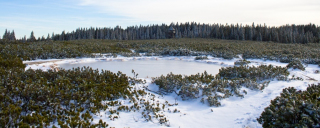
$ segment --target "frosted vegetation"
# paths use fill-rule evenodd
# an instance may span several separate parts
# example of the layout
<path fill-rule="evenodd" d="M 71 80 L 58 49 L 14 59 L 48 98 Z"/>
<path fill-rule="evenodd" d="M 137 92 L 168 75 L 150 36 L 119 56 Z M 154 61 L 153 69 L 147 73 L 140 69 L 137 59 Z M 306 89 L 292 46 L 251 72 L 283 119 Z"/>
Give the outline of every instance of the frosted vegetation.
<path fill-rule="evenodd" d="M 220 69 L 218 74 L 215 76 L 206 72 L 199 74 L 189 76 L 175 75 L 171 73 L 167 75 L 154 78 L 152 82 L 159 86 L 160 90 L 165 94 L 174 92 L 184 100 L 200 98 L 202 103 L 207 103 L 211 106 L 220 106 L 220 100 L 227 98 L 231 96 L 243 97 L 247 93 L 245 90 L 241 90 L 242 87 L 244 87 L 255 90 L 263 90 L 270 82 L 265 80 L 271 80 L 275 78 L 279 80 L 288 80 L 287 75 L 288 77 L 289 73 L 286 68 L 279 67 L 275 67 L 271 65 L 260 65 L 262 66 L 254 67 L 243 66 L 237 67 L 229 67 Z"/>
<path fill-rule="evenodd" d="M 199 99 L 206 107 L 213 106 L 219 107 L 222 100 L 233 96 L 243 98 L 247 92 L 244 88 L 255 90 L 263 90 L 268 86 L 269 82 L 274 80 L 283 81 L 299 81 L 304 79 L 299 77 L 289 76 L 288 69 L 297 68 L 303 70 L 305 63 L 312 64 L 319 64 L 319 43 L 299 44 L 284 44 L 268 42 L 240 41 L 235 41 L 204 39 L 165 39 L 163 40 L 137 40 L 133 41 L 95 40 L 51 41 L 44 41 L 23 43 L 0 40 L 0 61 L 0 126 L 9 127 L 109 127 L 108 121 L 104 120 L 95 121 L 95 117 L 104 117 L 110 120 L 115 120 L 122 118 L 122 114 L 131 113 L 137 113 L 142 116 L 129 118 L 135 122 L 143 121 L 166 126 L 172 126 L 166 114 L 180 114 L 180 110 L 172 107 L 178 106 L 178 102 L 169 102 L 158 97 L 169 95 L 176 95 L 183 100 Z M 192 75 L 169 74 L 156 77 L 151 81 L 158 86 L 158 91 L 151 90 L 145 85 L 146 81 L 138 78 L 137 73 L 132 70 L 132 78 L 120 72 L 116 73 L 104 70 L 95 70 L 89 67 L 84 67 L 67 70 L 63 69 L 46 71 L 29 69 L 26 70 L 21 60 L 74 58 L 79 57 L 97 57 L 92 53 L 110 53 L 110 58 L 118 55 L 129 56 L 150 56 L 154 55 L 173 56 L 189 56 L 194 55 L 196 60 L 206 60 L 208 55 L 231 59 L 241 54 L 243 58 L 254 58 L 276 60 L 283 62 L 291 62 L 285 67 L 269 65 L 247 66 L 250 62 L 246 60 L 235 61 L 236 66 L 227 67 L 220 69 L 218 74 L 209 74 L 205 72 Z M 311 85 L 306 91 L 297 91 L 292 88 L 288 88 L 267 107 L 258 120 L 264 127 L 293 127 L 298 126 L 319 127 L 319 85 Z"/>
<path fill-rule="evenodd" d="M 263 124 L 263 127 L 316 127 L 320 127 L 320 120 L 319 122 L 320 110 L 319 112 L 320 106 L 319 102 L 320 98 L 320 84 L 312 84 L 304 91 L 298 91 L 295 88 L 291 87 L 283 89 L 282 94 L 271 101 L 271 106 L 267 107 L 258 119 L 259 123 Z"/>

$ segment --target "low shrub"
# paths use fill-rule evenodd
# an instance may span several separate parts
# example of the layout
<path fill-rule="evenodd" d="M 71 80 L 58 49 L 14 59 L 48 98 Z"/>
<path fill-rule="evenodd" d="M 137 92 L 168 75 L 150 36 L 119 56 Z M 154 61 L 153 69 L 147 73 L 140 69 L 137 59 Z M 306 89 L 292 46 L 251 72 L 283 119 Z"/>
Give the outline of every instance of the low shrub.
<path fill-rule="evenodd" d="M 303 71 L 305 70 L 305 67 L 304 66 L 300 60 L 294 60 L 290 62 L 286 67 L 288 68 L 299 69 Z"/>
<path fill-rule="evenodd" d="M 318 85 L 314 84 L 310 85 L 309 86 L 306 91 L 297 91 L 295 88 L 291 87 L 283 89 L 282 93 L 277 97 L 273 100 L 272 100 L 270 105 L 266 108 L 264 110 L 259 118 L 257 118 L 258 122 L 264 127 L 320 127 L 320 101 L 319 103 L 320 97 L 320 82 Z"/>
<path fill-rule="evenodd" d="M 242 60 L 238 60 L 234 62 L 234 65 L 246 65 L 250 63 L 251 63 L 251 62 L 244 59 Z"/>
<path fill-rule="evenodd" d="M 288 73 L 287 68 L 285 68 L 278 66 L 266 65 L 254 66 L 240 65 L 242 66 L 226 67 L 219 69 L 219 75 L 224 78 L 228 79 L 245 78 L 258 80 L 262 80 L 269 79 L 278 78 L 282 76 L 287 76 L 289 75 L 289 71 Z"/>
<path fill-rule="evenodd" d="M 275 78 L 279 80 L 286 80 L 289 73 L 286 68 L 283 68 L 279 66 L 266 65 L 262 65 L 257 67 L 242 66 L 236 67 L 238 66 L 224 68 L 220 69 L 218 74 L 214 77 L 214 76 L 205 72 L 204 73 L 187 76 L 177 75 L 171 73 L 166 76 L 162 76 L 153 78 L 152 82 L 158 85 L 160 92 L 165 94 L 175 92 L 183 100 L 194 99 L 203 97 L 201 102 L 203 103 L 207 102 L 210 106 L 221 106 L 220 100 L 227 98 L 231 96 L 235 96 L 243 98 L 246 92 L 240 89 L 244 87 L 255 90 L 262 90 L 269 84 L 269 80 Z M 278 78 L 283 77 L 283 79 Z"/>
<path fill-rule="evenodd" d="M 207 56 L 199 56 L 195 57 L 195 60 L 207 60 L 208 59 Z"/>

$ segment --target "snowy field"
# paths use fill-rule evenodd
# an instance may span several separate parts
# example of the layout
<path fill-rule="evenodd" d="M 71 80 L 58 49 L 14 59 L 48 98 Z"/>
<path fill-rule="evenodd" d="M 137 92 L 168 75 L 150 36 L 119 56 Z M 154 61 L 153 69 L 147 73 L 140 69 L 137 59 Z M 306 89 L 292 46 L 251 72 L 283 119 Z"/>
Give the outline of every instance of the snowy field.
<path fill-rule="evenodd" d="M 159 124 L 158 120 L 146 121 L 142 116 L 141 111 L 132 112 L 120 112 L 118 119 L 110 120 L 108 110 L 99 112 L 101 113 L 91 114 L 95 117 L 93 122 L 98 123 L 100 119 L 104 120 L 111 127 L 121 128 L 126 127 L 134 128 L 165 127 L 182 128 L 210 128 L 214 127 L 221 128 L 237 128 L 246 127 L 251 128 L 262 127 L 256 120 L 267 106 L 269 105 L 271 100 L 280 95 L 283 89 L 287 87 L 294 87 L 299 90 L 304 90 L 309 86 L 307 84 L 318 83 L 320 79 L 320 74 L 315 73 L 316 70 L 320 70 L 319 66 L 309 64 L 304 71 L 289 69 L 290 74 L 289 77 L 294 76 L 303 78 L 303 81 L 299 80 L 285 81 L 271 81 L 269 85 L 264 90 L 259 91 L 242 88 L 247 91 L 247 95 L 244 95 L 244 98 L 236 97 L 232 97 L 221 100 L 221 107 L 210 107 L 206 104 L 201 104 L 200 99 L 183 101 L 175 94 L 165 95 L 159 95 L 153 92 L 153 91 L 157 91 L 158 87 L 151 83 L 151 78 L 139 78 L 141 79 L 145 79 L 148 83 L 135 85 L 135 89 L 142 89 L 145 87 L 152 91 L 146 91 L 150 94 L 140 97 L 148 101 L 163 104 L 167 101 L 171 104 L 177 103 L 179 105 L 166 106 L 165 110 L 160 112 L 162 114 L 169 120 L 167 125 Z M 65 63 L 84 63 L 100 61 L 126 61 L 150 59 L 158 60 L 161 59 L 166 59 L 168 60 L 173 59 L 185 61 L 197 61 L 200 63 L 204 63 L 220 65 L 223 67 L 232 66 L 237 59 L 229 60 L 211 57 L 207 60 L 194 60 L 194 57 L 162 57 L 158 56 L 148 57 L 123 57 L 119 56 L 116 58 L 90 58 L 74 59 L 52 60 L 46 60 L 26 61 L 23 63 L 28 64 L 26 68 L 46 70 L 56 68 Z M 267 61 L 255 59 L 247 59 L 252 62 L 248 65 L 252 66 L 254 65 L 269 64 L 286 67 L 287 63 L 282 63 L 274 61 Z M 117 100 L 124 105 L 132 105 L 129 100 L 119 99 Z M 173 112 L 176 108 L 179 112 Z"/>

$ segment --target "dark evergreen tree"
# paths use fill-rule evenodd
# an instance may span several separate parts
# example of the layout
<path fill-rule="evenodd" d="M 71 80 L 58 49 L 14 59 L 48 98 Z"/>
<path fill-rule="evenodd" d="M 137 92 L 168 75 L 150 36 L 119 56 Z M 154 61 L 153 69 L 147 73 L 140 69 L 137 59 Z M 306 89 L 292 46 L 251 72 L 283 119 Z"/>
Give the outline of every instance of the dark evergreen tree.
<path fill-rule="evenodd" d="M 16 39 L 14 29 L 11 33 L 9 30 L 8 32 L 6 28 L 4 35 L 3 34 L 3 39 L 11 41 L 15 41 Z"/>
<path fill-rule="evenodd" d="M 2 38 L 3 39 L 8 39 L 8 33 L 7 29 L 6 29 L 4 34 Z"/>
<path fill-rule="evenodd" d="M 10 39 L 8 40 L 15 41 L 16 39 L 14 29 L 10 34 Z"/>
<path fill-rule="evenodd" d="M 49 41 L 51 40 L 49 33 L 48 34 L 46 40 Z"/>
<path fill-rule="evenodd" d="M 32 42 L 36 41 L 36 39 L 34 35 L 34 32 L 32 31 L 28 40 L 28 41 Z"/>

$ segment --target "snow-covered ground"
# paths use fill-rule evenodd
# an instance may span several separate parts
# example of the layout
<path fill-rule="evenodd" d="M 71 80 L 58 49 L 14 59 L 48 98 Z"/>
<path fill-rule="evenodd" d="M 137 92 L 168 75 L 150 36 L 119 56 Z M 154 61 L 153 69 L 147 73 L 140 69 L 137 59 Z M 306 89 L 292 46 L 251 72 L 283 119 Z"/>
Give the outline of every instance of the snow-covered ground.
<path fill-rule="evenodd" d="M 252 90 L 244 88 L 242 88 L 248 92 L 243 98 L 237 97 L 232 97 L 221 100 L 221 107 L 210 107 L 206 104 L 201 104 L 200 99 L 183 101 L 174 94 L 166 95 L 161 96 L 151 91 L 146 91 L 151 94 L 141 97 L 148 101 L 163 104 L 167 101 L 171 104 L 178 103 L 178 105 L 168 106 L 162 112 L 169 121 L 170 127 L 179 128 L 197 128 L 195 127 L 208 128 L 216 127 L 225 128 L 233 128 L 246 127 L 251 128 L 262 127 L 256 120 L 265 108 L 269 105 L 271 100 L 280 95 L 283 89 L 287 87 L 294 87 L 299 90 L 305 90 L 308 86 L 308 84 L 317 83 L 320 81 L 320 74 L 314 73 L 316 70 L 320 70 L 319 66 L 315 65 L 308 65 L 304 71 L 289 69 L 290 74 L 289 77 L 294 76 L 303 78 L 303 81 L 299 80 L 285 81 L 271 81 L 267 88 L 261 91 Z M 121 128 L 126 127 L 134 128 L 151 127 L 167 127 L 167 126 L 159 124 L 157 120 L 147 121 L 143 118 L 141 112 L 142 110 L 134 112 L 120 112 L 118 119 L 110 120 L 108 110 L 106 112 L 102 111 L 94 116 L 94 122 L 98 123 L 100 119 L 104 120 L 111 127 Z M 47 62 L 41 62 L 44 60 L 37 60 L 31 62 L 40 62 L 35 64 L 30 64 L 30 62 L 24 62 L 29 64 L 26 68 L 46 70 L 53 68 L 59 67 L 59 64 L 68 63 L 82 63 L 100 61 L 126 61 L 144 59 L 179 59 L 187 61 L 195 61 L 193 57 L 120 57 L 114 58 L 94 58 L 72 59 L 57 60 L 53 61 L 47 60 Z M 202 60 L 198 62 L 217 64 L 224 66 L 232 66 L 237 59 L 229 60 L 218 58 L 209 57 L 209 60 Z M 266 61 L 255 59 L 247 59 L 253 63 L 248 64 L 251 66 L 255 65 L 268 64 L 285 67 L 288 64 L 272 61 Z M 146 80 L 147 84 L 141 84 L 135 85 L 137 89 L 143 89 L 144 86 L 151 90 L 156 91 L 158 89 L 156 85 L 152 84 L 150 78 L 140 78 Z M 122 102 L 122 105 L 132 105 L 128 100 L 120 99 L 117 101 Z M 174 108 L 180 111 L 180 112 L 173 113 Z M 310 78 L 314 78 L 316 80 L 310 80 Z M 150 100 L 155 96 L 155 100 Z"/>

